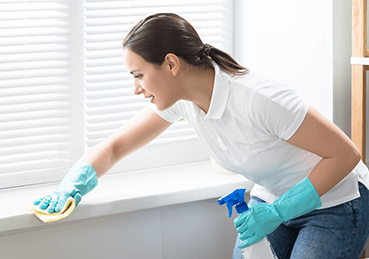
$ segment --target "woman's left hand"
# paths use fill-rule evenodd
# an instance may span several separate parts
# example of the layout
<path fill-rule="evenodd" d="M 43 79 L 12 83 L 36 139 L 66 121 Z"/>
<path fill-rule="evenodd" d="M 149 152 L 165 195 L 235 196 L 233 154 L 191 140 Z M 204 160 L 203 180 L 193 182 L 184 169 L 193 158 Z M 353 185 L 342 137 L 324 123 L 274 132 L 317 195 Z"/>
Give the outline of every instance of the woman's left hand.
<path fill-rule="evenodd" d="M 305 214 L 318 208 L 322 205 L 319 195 L 308 177 L 305 178 L 288 190 L 275 200 L 272 204 L 262 203 L 250 205 L 249 210 L 243 213 L 237 218 L 235 219 L 234 224 L 240 234 L 240 239 L 245 241 L 238 246 L 240 249 L 249 246 L 254 243 L 261 241 L 267 235 L 271 233 L 282 223 Z"/>
<path fill-rule="evenodd" d="M 240 239 L 245 241 L 238 246 L 241 249 L 249 246 L 260 241 L 275 230 L 284 220 L 277 214 L 279 213 L 275 210 L 272 205 L 265 203 L 260 203 L 258 204 L 250 205 L 249 210 L 243 213 L 238 217 L 234 220 L 234 224 L 240 234 Z"/>

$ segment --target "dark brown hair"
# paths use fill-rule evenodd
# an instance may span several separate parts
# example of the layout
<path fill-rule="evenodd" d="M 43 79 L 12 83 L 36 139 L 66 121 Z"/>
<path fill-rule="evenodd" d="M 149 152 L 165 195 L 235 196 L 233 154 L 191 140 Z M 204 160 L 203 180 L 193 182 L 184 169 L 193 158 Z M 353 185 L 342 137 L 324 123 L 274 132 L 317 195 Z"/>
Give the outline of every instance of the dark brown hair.
<path fill-rule="evenodd" d="M 247 74 L 249 70 L 239 64 L 228 54 L 208 44 L 203 43 L 193 26 L 187 21 L 178 15 L 171 13 L 159 13 L 148 16 L 137 23 L 126 36 L 123 42 L 123 48 L 127 48 L 139 55 L 147 61 L 156 65 L 162 65 L 167 54 L 172 53 L 186 61 L 187 63 L 197 67 L 212 67 L 212 61 L 216 62 L 223 71 L 231 75 L 240 75 Z"/>

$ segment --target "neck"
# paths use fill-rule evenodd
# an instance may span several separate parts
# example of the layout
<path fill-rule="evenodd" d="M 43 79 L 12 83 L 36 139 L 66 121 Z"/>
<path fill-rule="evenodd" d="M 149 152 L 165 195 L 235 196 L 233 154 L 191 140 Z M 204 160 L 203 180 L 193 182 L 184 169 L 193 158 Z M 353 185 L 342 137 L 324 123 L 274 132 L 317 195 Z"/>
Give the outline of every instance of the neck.
<path fill-rule="evenodd" d="M 186 69 L 182 75 L 184 84 L 184 99 L 192 102 L 198 106 L 206 113 L 208 112 L 210 105 L 214 84 L 215 78 L 215 73 L 214 69 L 207 68 L 209 69 Z"/>

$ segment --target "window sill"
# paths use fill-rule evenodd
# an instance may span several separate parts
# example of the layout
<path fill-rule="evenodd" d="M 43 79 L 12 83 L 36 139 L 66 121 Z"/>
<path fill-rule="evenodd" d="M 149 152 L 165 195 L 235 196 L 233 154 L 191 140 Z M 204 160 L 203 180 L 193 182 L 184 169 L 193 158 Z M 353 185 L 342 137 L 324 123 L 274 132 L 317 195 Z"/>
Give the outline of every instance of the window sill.
<path fill-rule="evenodd" d="M 57 184 L 50 184 L 4 190 L 0 191 L 0 235 L 4 235 L 26 231 L 37 228 L 79 220 L 110 215 L 130 212 L 205 200 L 218 198 L 238 188 L 252 189 L 253 184 L 241 175 L 237 174 L 214 172 L 209 161 L 159 168 L 128 173 L 107 175 L 100 179 L 98 187 L 83 198 L 77 209 L 66 219 L 54 223 L 44 224 L 23 207 L 32 200 L 34 195 L 41 196 L 56 190 Z"/>

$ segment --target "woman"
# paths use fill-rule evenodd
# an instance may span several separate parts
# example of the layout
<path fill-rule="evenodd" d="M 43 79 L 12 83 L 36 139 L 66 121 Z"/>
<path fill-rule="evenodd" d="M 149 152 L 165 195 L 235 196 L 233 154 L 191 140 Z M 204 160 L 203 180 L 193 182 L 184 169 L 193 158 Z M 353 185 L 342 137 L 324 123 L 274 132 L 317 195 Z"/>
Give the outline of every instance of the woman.
<path fill-rule="evenodd" d="M 50 212 L 60 211 L 67 197 L 73 196 L 79 204 L 81 197 L 97 186 L 97 178 L 101 177 L 119 160 L 150 142 L 182 117 L 190 122 L 203 145 L 217 163 L 228 170 L 242 174 L 256 184 L 251 193 L 252 197 L 250 210 L 240 215 L 234 222 L 240 237 L 234 254 L 235 258 L 239 250 L 261 240 L 266 236 L 278 258 L 359 258 L 367 240 L 369 231 L 368 216 L 368 198 L 369 176 L 367 168 L 360 160 L 360 154 L 348 137 L 312 107 L 308 106 L 294 91 L 279 83 L 254 74 L 220 50 L 202 42 L 195 30 L 186 20 L 174 14 L 157 14 L 146 17 L 133 27 L 124 40 L 123 45 L 125 64 L 134 78 L 134 93 L 151 99 L 152 103 L 110 137 L 87 152 L 63 179 L 57 191 L 34 202 Z"/>

